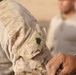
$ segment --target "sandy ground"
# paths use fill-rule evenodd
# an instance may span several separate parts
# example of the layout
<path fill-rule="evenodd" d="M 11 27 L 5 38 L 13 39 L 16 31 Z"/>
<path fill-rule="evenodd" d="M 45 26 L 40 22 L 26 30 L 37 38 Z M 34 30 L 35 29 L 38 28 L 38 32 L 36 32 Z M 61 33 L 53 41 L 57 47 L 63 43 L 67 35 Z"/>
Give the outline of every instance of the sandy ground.
<path fill-rule="evenodd" d="M 57 0 L 15 0 L 18 2 L 30 11 L 33 16 L 37 19 L 40 25 L 45 27 L 47 29 L 49 26 L 50 21 L 52 18 L 54 16 L 58 14 L 58 11 Z"/>

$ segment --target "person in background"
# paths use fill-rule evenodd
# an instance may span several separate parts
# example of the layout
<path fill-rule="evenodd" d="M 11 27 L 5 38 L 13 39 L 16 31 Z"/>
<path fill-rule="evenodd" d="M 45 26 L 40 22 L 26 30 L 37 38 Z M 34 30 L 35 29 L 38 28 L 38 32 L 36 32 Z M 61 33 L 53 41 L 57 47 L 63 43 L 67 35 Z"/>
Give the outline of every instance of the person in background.
<path fill-rule="evenodd" d="M 47 40 L 46 44 L 47 42 L 47 46 L 51 52 L 52 56 L 52 59 L 48 62 L 46 66 L 47 72 L 48 75 L 57 75 L 55 74 L 60 75 L 65 75 L 69 74 L 74 75 L 71 73 L 75 73 L 76 71 L 76 55 L 75 57 L 76 53 L 76 15 L 75 6 L 76 0 L 58 0 L 59 10 L 60 8 L 60 14 L 52 19 L 51 22 L 50 27 L 48 33 Z"/>

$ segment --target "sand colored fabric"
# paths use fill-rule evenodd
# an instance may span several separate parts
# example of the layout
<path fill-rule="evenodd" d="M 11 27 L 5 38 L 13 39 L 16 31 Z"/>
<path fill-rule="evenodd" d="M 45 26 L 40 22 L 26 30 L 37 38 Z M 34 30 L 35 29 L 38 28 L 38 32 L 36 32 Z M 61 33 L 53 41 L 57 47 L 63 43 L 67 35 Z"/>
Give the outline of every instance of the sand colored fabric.
<path fill-rule="evenodd" d="M 18 5 L 15 1 L 11 0 L 4 0 L 0 2 L 0 75 L 46 75 L 46 72 L 45 65 L 47 62 L 49 58 L 48 58 L 50 55 L 50 53 L 47 48 L 45 44 L 45 33 L 43 28 L 39 26 L 36 20 L 27 10 L 28 9 L 26 9 L 19 4 Z"/>

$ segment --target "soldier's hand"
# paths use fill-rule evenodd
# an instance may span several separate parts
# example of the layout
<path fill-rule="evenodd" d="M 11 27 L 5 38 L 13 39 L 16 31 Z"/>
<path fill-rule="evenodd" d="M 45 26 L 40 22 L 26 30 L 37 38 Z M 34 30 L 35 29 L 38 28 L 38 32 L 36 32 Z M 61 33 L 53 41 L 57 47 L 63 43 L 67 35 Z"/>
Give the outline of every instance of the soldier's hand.
<path fill-rule="evenodd" d="M 76 72 L 76 56 L 67 55 L 60 53 L 56 53 L 58 54 L 55 54 L 53 58 L 49 61 L 47 65 L 46 64 L 47 75 L 64 75 Z M 60 71 L 58 70 L 61 69 Z"/>

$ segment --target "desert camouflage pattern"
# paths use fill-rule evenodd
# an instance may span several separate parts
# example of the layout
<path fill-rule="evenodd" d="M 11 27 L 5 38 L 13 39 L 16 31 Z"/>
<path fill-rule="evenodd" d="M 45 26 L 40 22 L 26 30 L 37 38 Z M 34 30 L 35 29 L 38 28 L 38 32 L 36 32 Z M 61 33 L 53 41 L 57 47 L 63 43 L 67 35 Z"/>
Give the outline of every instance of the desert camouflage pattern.
<path fill-rule="evenodd" d="M 40 27 L 37 22 L 35 18 L 26 10 L 28 9 L 26 9 L 19 4 L 12 0 L 2 0 L 2 1 L 0 0 L 0 75 L 46 75 L 46 71 L 45 66 L 48 60 L 49 60 L 50 54 L 50 53 L 46 46 L 45 41 L 45 33 L 44 28 Z"/>

